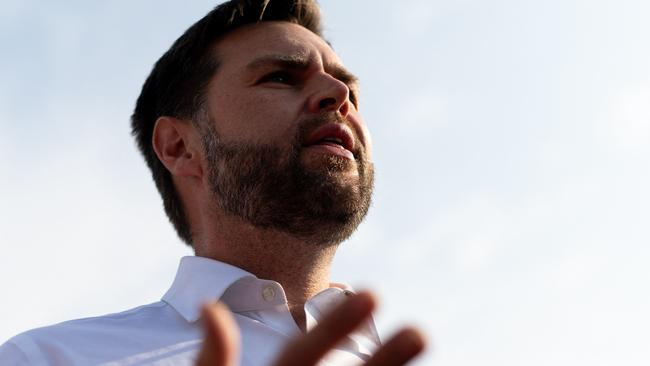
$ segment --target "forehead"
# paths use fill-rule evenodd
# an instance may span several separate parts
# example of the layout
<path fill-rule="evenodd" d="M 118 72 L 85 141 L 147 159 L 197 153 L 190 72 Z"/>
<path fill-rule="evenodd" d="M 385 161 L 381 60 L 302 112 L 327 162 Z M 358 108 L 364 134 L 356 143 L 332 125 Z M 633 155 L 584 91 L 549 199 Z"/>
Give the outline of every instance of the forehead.
<path fill-rule="evenodd" d="M 226 67 L 244 67 L 250 61 L 264 55 L 283 55 L 305 59 L 325 65 L 341 65 L 340 59 L 327 43 L 320 37 L 309 30 L 299 25 L 287 22 L 266 21 L 258 24 L 248 25 L 231 32 L 216 43 L 215 50 L 221 68 Z"/>

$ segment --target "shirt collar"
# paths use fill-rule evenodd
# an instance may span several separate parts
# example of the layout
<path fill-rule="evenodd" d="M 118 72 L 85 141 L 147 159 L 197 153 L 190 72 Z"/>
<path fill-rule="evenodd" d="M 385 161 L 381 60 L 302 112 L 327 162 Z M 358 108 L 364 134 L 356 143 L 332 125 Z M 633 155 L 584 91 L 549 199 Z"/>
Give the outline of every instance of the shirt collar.
<path fill-rule="evenodd" d="M 245 277 L 255 277 L 254 275 L 240 268 L 218 261 L 204 257 L 192 256 L 187 256 L 182 258 L 173 284 L 163 297 L 162 301 L 168 304 L 178 312 L 187 322 L 193 322 L 199 319 L 201 306 L 207 303 L 214 302 L 222 297 L 226 291 L 232 284 Z"/>

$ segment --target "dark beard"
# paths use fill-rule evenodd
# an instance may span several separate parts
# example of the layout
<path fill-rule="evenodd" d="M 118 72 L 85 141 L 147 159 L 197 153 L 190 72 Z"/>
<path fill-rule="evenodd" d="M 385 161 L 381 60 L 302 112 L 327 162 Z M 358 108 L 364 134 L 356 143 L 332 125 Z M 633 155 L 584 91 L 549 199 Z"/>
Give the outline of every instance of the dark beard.
<path fill-rule="evenodd" d="M 331 245 L 338 244 L 350 237 L 366 215 L 370 205 L 374 178 L 373 164 L 367 161 L 365 150 L 361 146 L 355 153 L 358 180 L 354 183 L 344 182 L 338 175 L 355 163 L 339 156 L 324 155 L 318 169 L 310 171 L 301 164 L 300 158 L 301 142 L 307 131 L 330 120 L 323 117 L 307 121 L 295 136 L 291 149 L 287 149 L 266 145 L 232 144 L 220 142 L 212 123 L 203 134 L 203 141 L 208 167 L 209 179 L 216 203 L 225 213 L 238 217 L 258 228 L 277 230 L 306 241 L 321 245 Z"/>

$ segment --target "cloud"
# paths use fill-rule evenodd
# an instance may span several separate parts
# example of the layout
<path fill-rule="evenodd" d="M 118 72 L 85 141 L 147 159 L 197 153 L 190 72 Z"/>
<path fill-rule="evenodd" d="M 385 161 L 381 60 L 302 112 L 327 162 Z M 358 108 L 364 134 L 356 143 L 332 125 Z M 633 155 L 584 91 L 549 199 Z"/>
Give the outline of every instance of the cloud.
<path fill-rule="evenodd" d="M 396 7 L 394 11 L 395 16 L 390 18 L 398 22 L 399 29 L 403 32 L 409 35 L 422 35 L 431 27 L 437 23 L 436 20 L 451 16 L 460 11 L 467 9 L 475 1 L 471 0 L 448 0 L 444 1 L 436 0 L 407 0 L 393 3 Z"/>
<path fill-rule="evenodd" d="M 646 82 L 623 90 L 617 93 L 610 99 L 609 112 L 609 117 L 605 131 L 610 136 L 612 145 L 624 151 L 634 153 L 650 151 L 650 82 Z"/>
<path fill-rule="evenodd" d="M 401 98 L 401 105 L 393 109 L 395 116 L 390 120 L 399 121 L 400 127 L 398 131 L 402 131 L 410 136 L 415 135 L 430 134 L 438 128 L 444 126 L 448 123 L 448 114 L 449 104 L 447 99 L 441 94 L 430 91 L 426 90 L 417 91 Z"/>

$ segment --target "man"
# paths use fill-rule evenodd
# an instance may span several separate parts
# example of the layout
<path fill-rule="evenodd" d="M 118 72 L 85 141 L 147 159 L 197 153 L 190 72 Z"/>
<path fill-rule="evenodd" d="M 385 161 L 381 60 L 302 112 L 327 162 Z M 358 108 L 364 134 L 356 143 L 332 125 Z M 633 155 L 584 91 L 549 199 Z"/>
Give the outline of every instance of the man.
<path fill-rule="evenodd" d="M 166 212 L 182 240 L 192 246 L 197 256 L 183 258 L 173 285 L 160 302 L 116 314 L 67 322 L 18 335 L 0 347 L 0 364 L 71 365 L 130 365 L 153 364 L 194 365 L 313 365 L 319 362 L 334 364 L 403 365 L 421 350 L 424 342 L 416 330 L 406 329 L 381 346 L 370 315 L 374 307 L 373 295 L 363 292 L 355 295 L 343 285 L 329 284 L 329 268 L 338 245 L 352 234 L 369 208 L 373 179 L 370 137 L 358 109 L 358 91 L 355 77 L 345 69 L 326 41 L 321 38 L 319 9 L 313 0 L 234 0 L 221 5 L 190 27 L 158 61 L 142 89 L 132 119 L 133 132 L 162 196 Z"/>

